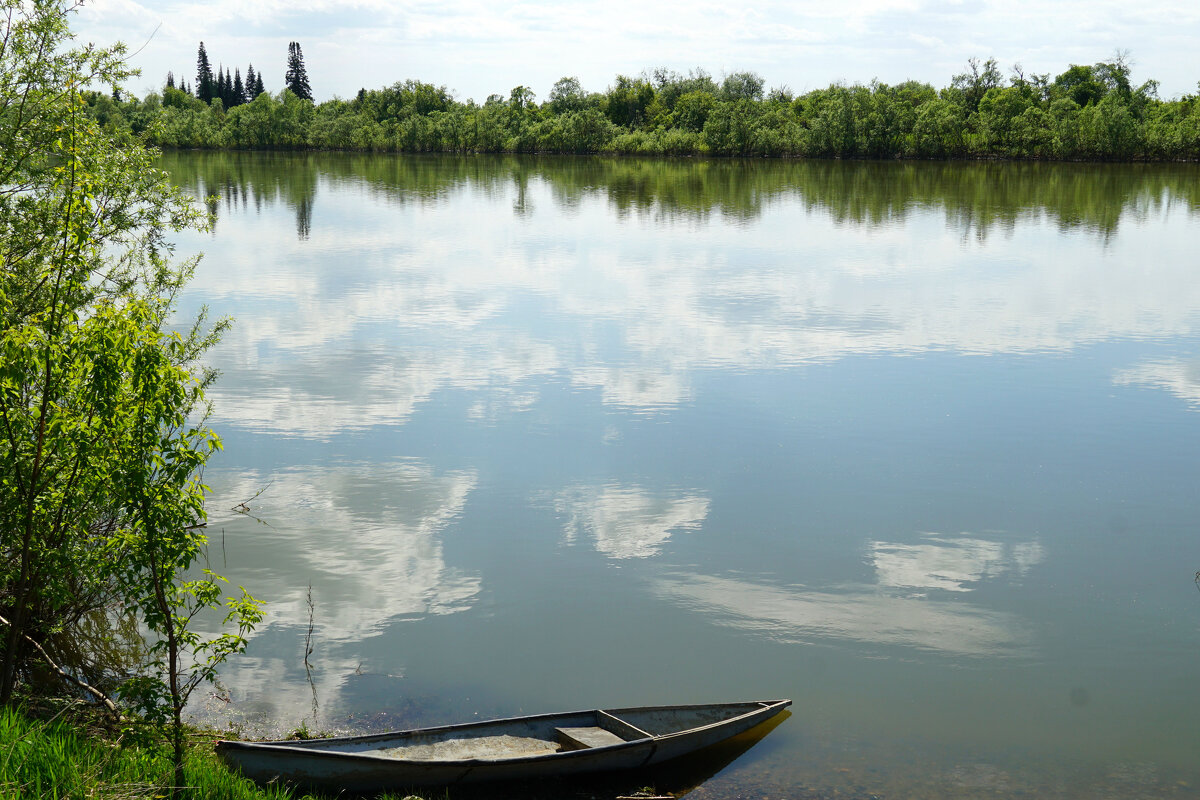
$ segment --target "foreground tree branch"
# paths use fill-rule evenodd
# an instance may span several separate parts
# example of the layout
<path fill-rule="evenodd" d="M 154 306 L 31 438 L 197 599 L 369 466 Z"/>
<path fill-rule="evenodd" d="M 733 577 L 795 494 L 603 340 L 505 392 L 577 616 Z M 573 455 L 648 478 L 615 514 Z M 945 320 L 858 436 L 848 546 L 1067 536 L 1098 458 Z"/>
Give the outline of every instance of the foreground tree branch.
<path fill-rule="evenodd" d="M 48 665 L 67 681 L 97 698 L 100 703 L 112 713 L 119 718 L 120 712 L 116 704 L 102 691 L 71 674 L 60 666 L 37 641 L 26 635 L 22 634 L 23 638 L 37 650 Z M 12 623 L 0 614 L 0 623 L 12 628 Z"/>
<path fill-rule="evenodd" d="M 72 6 L 59 0 L 0 0 L 0 186 L 0 325 L 0 611 L 6 630 L 0 641 L 0 703 L 8 703 L 40 657 L 69 683 L 92 693 L 114 711 L 117 704 L 78 677 L 76 666 L 50 657 L 44 644 L 52 637 L 68 637 L 85 654 L 102 643 L 85 641 L 81 619 L 113 607 L 133 611 L 150 635 L 149 660 L 132 676 L 121 674 L 120 702 L 174 732 L 176 786 L 182 779 L 182 710 L 194 686 L 213 678 L 222 659 L 241 650 L 262 612 L 248 593 L 227 601 L 214 574 L 196 582 L 187 576 L 206 551 L 203 466 L 221 444 L 201 418 L 211 374 L 196 362 L 228 324 L 207 325 L 203 313 L 185 334 L 171 330 L 174 302 L 197 262 L 172 260 L 171 233 L 205 223 L 188 198 L 156 167 L 154 151 L 105 131 L 86 111 L 85 96 L 94 86 L 119 87 L 128 76 L 123 46 L 71 48 L 68 21 Z M 197 613 L 225 605 L 236 632 L 205 639 L 188 627 Z"/>

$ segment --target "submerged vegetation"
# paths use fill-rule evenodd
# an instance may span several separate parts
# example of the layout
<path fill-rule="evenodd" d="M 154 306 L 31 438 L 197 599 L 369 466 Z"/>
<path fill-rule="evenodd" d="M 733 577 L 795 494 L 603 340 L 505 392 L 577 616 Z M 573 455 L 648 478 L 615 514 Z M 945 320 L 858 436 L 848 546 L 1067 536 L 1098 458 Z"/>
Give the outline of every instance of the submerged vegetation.
<path fill-rule="evenodd" d="M 289 88 L 230 105 L 216 95 L 209 102 L 171 84 L 143 98 L 115 99 L 106 93 L 92 93 L 89 108 L 107 130 L 164 147 L 261 150 L 344 150 L 389 152 L 621 154 L 844 158 L 995 158 L 1059 160 L 1175 160 L 1200 158 L 1200 95 L 1163 100 L 1153 79 L 1135 86 L 1127 60 L 1121 56 L 1092 65 L 1071 65 L 1060 75 L 1027 75 L 1018 66 L 1005 78 L 995 61 L 974 61 L 941 90 L 924 83 L 834 85 L 797 96 L 784 87 L 767 90 L 762 76 L 740 71 L 718 81 L 700 69 L 684 74 L 662 69 L 636 77 L 618 76 L 605 92 L 588 92 L 575 77 L 559 79 L 543 103 L 524 85 L 480 103 L 459 101 L 444 87 L 409 79 L 378 90 L 361 89 L 355 98 L 315 103 Z"/>

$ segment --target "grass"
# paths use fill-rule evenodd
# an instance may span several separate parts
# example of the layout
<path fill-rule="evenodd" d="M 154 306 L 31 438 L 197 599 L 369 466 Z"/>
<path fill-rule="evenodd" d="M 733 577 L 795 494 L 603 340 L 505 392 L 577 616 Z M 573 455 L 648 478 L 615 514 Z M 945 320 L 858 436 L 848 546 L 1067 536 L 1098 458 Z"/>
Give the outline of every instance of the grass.
<path fill-rule="evenodd" d="M 18 709 L 0 707 L 0 800 L 154 800 L 170 796 L 171 767 L 168 748 L 165 744 L 127 745 L 63 719 L 38 720 Z M 311 795 L 300 796 L 283 787 L 262 788 L 228 770 L 211 751 L 210 736 L 194 743 L 188 754 L 185 774 L 187 785 L 179 795 L 188 800 L 303 800 Z"/>

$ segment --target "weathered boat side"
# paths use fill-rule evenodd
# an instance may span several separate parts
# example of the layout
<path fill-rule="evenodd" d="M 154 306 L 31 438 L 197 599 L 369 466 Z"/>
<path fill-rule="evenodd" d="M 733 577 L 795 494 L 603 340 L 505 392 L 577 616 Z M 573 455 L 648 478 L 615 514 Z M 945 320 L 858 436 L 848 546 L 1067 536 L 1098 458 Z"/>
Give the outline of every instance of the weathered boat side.
<path fill-rule="evenodd" d="M 706 748 L 750 730 L 781 712 L 791 704 L 790 699 L 765 704 L 763 708 L 720 722 L 711 723 L 704 726 L 655 737 L 656 750 L 647 765 L 658 764 Z"/>
<path fill-rule="evenodd" d="M 380 734 L 299 741 L 253 742 L 218 741 L 217 754 L 248 777 L 263 784 L 276 780 L 335 791 L 366 792 L 420 786 L 433 786 L 554 777 L 633 769 L 653 765 L 705 748 L 751 729 L 786 709 L 790 700 L 744 703 L 596 710 L 505 719 Z M 406 750 L 429 752 L 431 745 L 480 741 L 488 737 L 511 737 L 548 744 L 556 739 L 578 748 L 507 757 L 500 750 L 493 757 L 433 760 L 396 756 Z M 591 740 L 614 742 L 590 747 L 579 744 L 589 739 L 566 735 L 570 729 L 608 734 Z"/>

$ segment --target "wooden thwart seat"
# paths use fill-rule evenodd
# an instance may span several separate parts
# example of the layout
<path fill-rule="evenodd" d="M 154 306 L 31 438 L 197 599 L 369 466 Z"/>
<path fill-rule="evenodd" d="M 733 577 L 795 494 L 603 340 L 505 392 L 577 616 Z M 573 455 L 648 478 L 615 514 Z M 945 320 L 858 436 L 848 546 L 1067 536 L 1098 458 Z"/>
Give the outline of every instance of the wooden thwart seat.
<path fill-rule="evenodd" d="M 589 727 L 576 727 L 554 728 L 565 749 L 569 750 L 608 746 L 626 742 L 621 737 L 600 727 L 593 726 Z"/>
<path fill-rule="evenodd" d="M 597 710 L 597 720 L 601 727 L 616 734 L 626 741 L 630 741 L 645 738 L 652 738 L 651 734 L 604 710 Z"/>
<path fill-rule="evenodd" d="M 596 715 L 597 726 L 567 727 L 556 727 L 555 731 L 564 750 L 575 750 L 608 746 L 642 739 L 651 738 L 651 734 L 603 710 L 597 710 Z"/>

